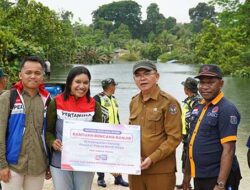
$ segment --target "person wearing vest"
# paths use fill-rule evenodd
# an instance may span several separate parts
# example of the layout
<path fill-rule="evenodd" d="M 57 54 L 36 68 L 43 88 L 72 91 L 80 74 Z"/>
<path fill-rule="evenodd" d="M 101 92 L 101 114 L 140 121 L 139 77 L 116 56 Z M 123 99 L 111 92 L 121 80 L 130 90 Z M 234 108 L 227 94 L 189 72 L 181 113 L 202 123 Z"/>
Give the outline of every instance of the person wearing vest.
<path fill-rule="evenodd" d="M 101 104 L 102 114 L 102 122 L 107 123 L 114 124 L 118 124 L 120 123 L 118 109 L 118 104 L 116 98 L 112 95 L 115 93 L 116 87 L 117 84 L 113 78 L 107 78 L 101 82 L 102 84 L 103 92 L 100 93 L 94 96 L 95 100 Z M 123 186 L 128 187 L 128 182 L 124 181 L 121 174 L 114 174 L 115 179 L 114 184 Z M 98 176 L 97 182 L 98 186 L 107 187 L 106 183 L 104 179 L 105 175 L 104 173 L 97 172 Z"/>
<path fill-rule="evenodd" d="M 7 84 L 7 76 L 0 67 L 0 96 L 2 94 L 4 89 L 6 88 Z M 1 182 L 0 185 L 0 189 L 2 189 L 1 186 Z"/>
<path fill-rule="evenodd" d="M 71 171 L 61 170 L 61 152 L 63 145 L 62 139 L 63 125 L 63 120 L 77 120 L 91 122 L 102 122 L 102 114 L 101 109 L 99 103 L 95 101 L 95 99 L 90 96 L 90 85 L 91 75 L 88 69 L 82 66 L 78 66 L 71 69 L 67 77 L 65 89 L 63 93 L 59 94 L 54 98 L 49 105 L 47 115 L 47 121 L 46 142 L 51 151 L 51 161 L 50 166 L 52 177 L 53 182 L 55 190 L 90 190 L 91 188 L 94 175 L 94 172 L 75 171 Z"/>
<path fill-rule="evenodd" d="M 182 113 L 182 141 L 183 145 L 182 158 L 182 172 L 184 172 L 187 155 L 188 141 L 188 137 L 190 125 L 190 118 L 193 107 L 198 104 L 199 100 L 201 99 L 198 93 L 198 89 L 197 84 L 198 86 L 198 81 L 191 77 L 187 77 L 186 80 L 181 83 L 184 87 L 184 92 L 187 97 L 183 102 Z M 182 184 L 176 186 L 177 189 L 182 189 Z M 191 184 L 190 186 L 190 190 L 192 189 Z"/>
<path fill-rule="evenodd" d="M 10 90 L 3 93 L 0 97 L 0 132 L 0 177 L 3 190 L 42 190 L 45 176 L 48 165 L 47 152 L 44 140 L 46 107 L 47 103 L 50 99 L 50 95 L 44 88 L 43 82 L 44 68 L 44 63 L 40 58 L 33 56 L 25 57 L 21 64 L 21 69 L 19 76 L 20 81 L 15 84 L 12 90 L 16 90 L 17 94 L 12 110 L 10 110 Z"/>

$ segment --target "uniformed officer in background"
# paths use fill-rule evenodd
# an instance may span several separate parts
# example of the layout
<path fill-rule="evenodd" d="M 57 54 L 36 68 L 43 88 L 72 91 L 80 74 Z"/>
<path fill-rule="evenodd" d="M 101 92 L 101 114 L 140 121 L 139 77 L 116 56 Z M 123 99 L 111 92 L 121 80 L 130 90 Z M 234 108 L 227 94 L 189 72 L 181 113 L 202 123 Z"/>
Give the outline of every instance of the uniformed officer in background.
<path fill-rule="evenodd" d="M 109 78 L 105 79 L 101 82 L 103 90 L 104 91 L 94 96 L 95 100 L 100 103 L 102 111 L 103 122 L 106 123 L 114 124 L 118 124 L 120 123 L 119 116 L 118 107 L 118 103 L 114 95 L 116 88 L 117 84 L 113 78 Z M 127 182 L 123 179 L 121 174 L 112 174 L 115 178 L 114 184 L 123 186 L 128 187 L 128 182 Z M 105 175 L 104 173 L 97 172 L 98 176 L 97 182 L 98 186 L 107 187 L 106 183 L 104 179 Z"/>

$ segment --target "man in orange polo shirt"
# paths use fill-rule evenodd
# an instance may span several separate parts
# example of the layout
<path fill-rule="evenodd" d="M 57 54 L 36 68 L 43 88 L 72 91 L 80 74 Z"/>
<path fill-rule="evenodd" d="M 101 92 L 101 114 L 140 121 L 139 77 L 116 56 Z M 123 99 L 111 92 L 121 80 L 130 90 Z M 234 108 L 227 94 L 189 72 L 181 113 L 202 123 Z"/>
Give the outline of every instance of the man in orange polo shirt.
<path fill-rule="evenodd" d="M 239 165 L 235 153 L 235 145 L 237 138 L 237 131 L 240 120 L 240 115 L 236 107 L 229 101 L 225 98 L 221 89 L 224 83 L 221 70 L 217 65 L 204 65 L 200 68 L 199 73 L 195 78 L 199 78 L 199 91 L 203 99 L 199 105 L 195 106 L 191 114 L 189 150 L 189 161 L 185 170 L 183 189 L 188 190 L 191 177 L 194 177 L 194 188 L 197 190 L 227 190 L 229 189 L 238 190 L 238 188 L 241 177 Z"/>

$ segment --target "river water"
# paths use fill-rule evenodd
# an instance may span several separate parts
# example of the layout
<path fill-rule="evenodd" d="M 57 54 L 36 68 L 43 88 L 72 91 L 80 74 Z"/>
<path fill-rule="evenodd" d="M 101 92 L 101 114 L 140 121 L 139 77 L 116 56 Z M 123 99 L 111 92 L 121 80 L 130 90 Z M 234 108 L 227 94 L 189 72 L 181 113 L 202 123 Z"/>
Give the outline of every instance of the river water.
<path fill-rule="evenodd" d="M 249 99 L 250 89 L 250 79 L 245 79 L 228 77 L 224 77 L 225 83 L 223 90 L 225 96 L 231 100 L 238 108 L 241 114 L 241 123 L 238 131 L 237 150 L 237 156 L 240 163 L 243 178 L 241 181 L 240 190 L 250 190 L 250 169 L 248 168 L 246 155 L 247 153 L 246 143 L 247 139 L 250 134 L 250 103 Z M 138 91 L 138 90 L 134 83 L 132 72 L 133 63 L 132 63 L 118 61 L 113 64 L 91 65 L 86 66 L 90 71 L 92 76 L 91 85 L 91 95 L 93 96 L 102 91 L 101 84 L 101 80 L 112 77 L 118 84 L 115 95 L 118 100 L 120 117 L 122 123 L 128 123 L 129 110 L 128 107 L 131 99 Z M 185 99 L 185 96 L 181 82 L 190 76 L 194 76 L 197 72 L 197 67 L 193 66 L 173 63 L 157 63 L 157 67 L 160 74 L 159 84 L 161 89 L 173 95 L 180 102 Z M 65 81 L 68 72 L 70 68 L 69 67 L 59 68 L 52 68 L 51 81 Z M 181 146 L 179 146 L 177 150 L 178 169 L 177 178 L 178 183 L 182 182 L 181 171 Z"/>

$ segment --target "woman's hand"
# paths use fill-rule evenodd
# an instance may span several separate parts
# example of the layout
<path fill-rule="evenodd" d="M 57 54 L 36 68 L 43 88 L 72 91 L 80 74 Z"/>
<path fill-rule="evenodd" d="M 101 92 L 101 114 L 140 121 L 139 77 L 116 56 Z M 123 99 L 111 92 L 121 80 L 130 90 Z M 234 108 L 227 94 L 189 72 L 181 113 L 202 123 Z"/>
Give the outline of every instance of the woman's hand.
<path fill-rule="evenodd" d="M 62 144 L 61 140 L 57 139 L 53 142 L 52 146 L 55 151 L 61 151 L 62 149 Z"/>

